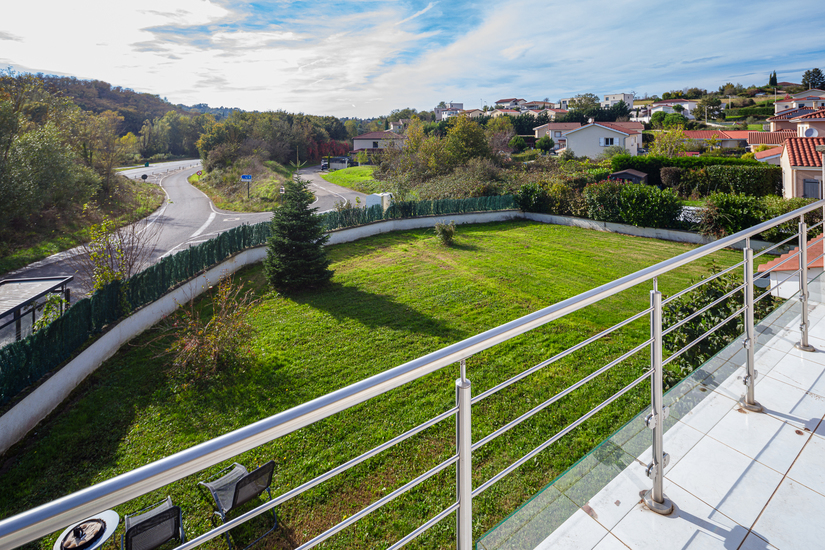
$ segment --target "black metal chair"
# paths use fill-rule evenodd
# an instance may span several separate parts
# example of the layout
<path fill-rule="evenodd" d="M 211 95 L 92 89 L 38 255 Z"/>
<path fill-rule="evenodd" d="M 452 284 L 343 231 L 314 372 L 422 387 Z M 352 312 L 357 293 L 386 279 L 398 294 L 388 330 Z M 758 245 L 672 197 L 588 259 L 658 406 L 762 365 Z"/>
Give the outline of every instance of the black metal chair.
<path fill-rule="evenodd" d="M 270 461 L 249 473 L 244 466 L 236 463 L 212 476 L 211 480 L 230 470 L 227 474 L 213 481 L 202 481 L 198 483 L 208 489 L 214 500 L 217 509 L 215 513 L 225 522 L 228 513 L 242 506 L 260 495 L 265 491 L 271 501 L 271 494 L 270 487 L 274 470 L 274 461 Z M 277 516 L 273 507 L 274 526 L 251 543 L 245 547 L 245 550 L 253 545 L 277 528 L 278 524 Z M 228 531 L 225 535 L 231 550 L 232 546 Z"/>
<path fill-rule="evenodd" d="M 178 539 L 182 544 L 186 541 L 182 523 L 182 513 L 180 507 L 172 505 L 171 498 L 167 496 L 165 500 L 141 510 L 131 515 L 124 515 L 125 532 L 121 537 L 121 550 L 154 550 L 169 540 Z"/>

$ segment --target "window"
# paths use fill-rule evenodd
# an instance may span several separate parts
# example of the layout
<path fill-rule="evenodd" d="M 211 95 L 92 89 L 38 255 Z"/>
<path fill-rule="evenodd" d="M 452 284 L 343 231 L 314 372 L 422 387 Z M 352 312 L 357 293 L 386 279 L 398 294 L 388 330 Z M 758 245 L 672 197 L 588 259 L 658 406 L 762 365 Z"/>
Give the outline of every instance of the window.
<path fill-rule="evenodd" d="M 372 145 L 372 148 L 377 149 L 379 147 L 378 142 L 379 141 L 374 141 Z"/>
<path fill-rule="evenodd" d="M 561 137 L 562 134 L 561 131 L 555 131 L 554 133 L 555 137 Z"/>
<path fill-rule="evenodd" d="M 606 137 L 608 138 L 603 138 L 603 146 L 613 146 L 614 144 L 614 138 L 610 137 Z"/>

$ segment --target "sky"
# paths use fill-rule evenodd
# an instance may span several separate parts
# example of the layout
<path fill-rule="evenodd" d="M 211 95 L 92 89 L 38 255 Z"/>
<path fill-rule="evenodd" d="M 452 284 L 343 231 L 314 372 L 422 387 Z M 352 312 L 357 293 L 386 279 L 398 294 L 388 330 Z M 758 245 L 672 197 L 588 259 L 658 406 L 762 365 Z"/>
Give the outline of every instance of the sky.
<path fill-rule="evenodd" d="M 511 0 L 507 2 L 365 0 L 232 2 L 221 0 L 122 0 L 32 1 L 4 0 L 0 25 L 0 67 L 106 81 L 117 86 L 159 95 L 174 103 L 232 107 L 248 110 L 281 110 L 342 117 L 377 117 L 407 107 L 429 111 L 441 101 L 463 102 L 465 108 L 476 108 L 508 97 L 552 101 L 581 94 L 636 93 L 637 97 L 694 86 L 715 90 L 726 83 L 766 84 L 770 73 L 776 69 L 779 81 L 801 82 L 803 71 L 825 65 L 825 14 L 813 4 L 796 7 L 773 1 L 694 0 L 690 2 L 639 0 Z"/>

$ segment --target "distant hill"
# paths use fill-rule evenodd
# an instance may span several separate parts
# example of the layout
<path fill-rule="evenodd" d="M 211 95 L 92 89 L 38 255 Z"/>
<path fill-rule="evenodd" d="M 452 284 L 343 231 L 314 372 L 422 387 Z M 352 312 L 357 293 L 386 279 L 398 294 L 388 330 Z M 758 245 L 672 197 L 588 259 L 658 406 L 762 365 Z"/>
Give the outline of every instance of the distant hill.
<path fill-rule="evenodd" d="M 217 122 L 228 117 L 233 112 L 237 111 L 242 112 L 243 110 L 238 108 L 216 107 L 210 107 L 206 104 L 202 103 L 191 106 L 187 106 L 180 104 L 176 105 L 178 108 L 190 113 L 203 114 L 212 114 Z"/>
<path fill-rule="evenodd" d="M 98 113 L 108 110 L 115 111 L 125 118 L 123 132 L 132 132 L 138 135 L 144 121 L 160 117 L 169 111 L 189 112 L 181 106 L 174 105 L 156 95 L 136 92 L 130 89 L 110 85 L 109 83 L 97 80 L 83 80 L 72 77 L 37 75 L 51 92 L 59 92 L 76 103 L 81 109 Z"/>

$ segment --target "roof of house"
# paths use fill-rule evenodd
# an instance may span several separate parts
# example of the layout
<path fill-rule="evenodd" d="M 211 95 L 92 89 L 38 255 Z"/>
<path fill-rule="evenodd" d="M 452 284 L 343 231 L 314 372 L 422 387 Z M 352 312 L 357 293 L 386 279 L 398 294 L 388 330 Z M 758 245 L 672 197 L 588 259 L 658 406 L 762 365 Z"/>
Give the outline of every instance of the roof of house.
<path fill-rule="evenodd" d="M 784 143 L 784 148 L 783 155 L 787 152 L 789 160 L 790 166 L 795 167 L 821 167 L 821 153 L 816 151 L 816 146 L 825 145 L 825 137 L 794 137 L 786 139 Z"/>
<path fill-rule="evenodd" d="M 801 84 L 794 83 L 788 82 L 778 82 L 776 86 L 787 87 L 801 86 Z"/>
<path fill-rule="evenodd" d="M 622 174 L 627 174 L 638 177 L 642 178 L 646 178 L 648 174 L 634 169 L 627 169 L 619 171 L 610 174 L 610 176 L 618 176 Z"/>
<path fill-rule="evenodd" d="M 612 122 L 609 124 L 627 129 L 633 130 L 644 131 L 644 125 L 642 122 L 634 121 L 624 121 L 620 122 Z"/>
<path fill-rule="evenodd" d="M 513 113 L 520 114 L 521 112 L 517 110 L 509 109 L 495 109 L 495 111 L 503 113 Z"/>
<path fill-rule="evenodd" d="M 781 155 L 784 147 L 778 146 L 754 154 L 754 158 L 761 161 L 766 159 L 775 157 Z"/>
<path fill-rule="evenodd" d="M 768 145 L 784 143 L 785 139 L 792 137 L 796 137 L 796 132 L 792 130 L 781 130 L 783 131 L 765 132 L 752 131 L 748 132 L 747 141 L 749 145 L 755 145 L 764 144 Z"/>
<path fill-rule="evenodd" d="M 691 100 L 679 98 L 675 99 L 661 100 L 651 104 L 651 106 L 658 105 L 664 105 L 677 103 L 677 104 L 681 103 L 698 102 L 698 100 Z"/>
<path fill-rule="evenodd" d="M 749 131 L 745 130 L 729 130 L 724 132 L 728 137 L 728 139 L 743 140 L 747 140 L 748 138 Z"/>
<path fill-rule="evenodd" d="M 569 112 L 568 110 L 557 108 L 549 108 L 544 110 L 552 111 L 558 113 L 565 113 L 565 114 Z"/>
<path fill-rule="evenodd" d="M 372 139 L 405 139 L 405 137 L 390 131 L 375 131 L 353 137 L 353 139 L 363 139 L 367 140 Z"/>
<path fill-rule="evenodd" d="M 767 119 L 768 122 L 780 120 L 788 120 L 805 113 L 813 112 L 815 110 L 811 108 L 790 108 L 775 114 L 775 115 Z"/>
<path fill-rule="evenodd" d="M 549 123 L 533 128 L 534 131 L 543 128 L 548 128 L 548 130 L 561 130 L 574 129 L 580 127 L 582 123 L 576 122 L 560 122 L 556 123 Z"/>
<path fill-rule="evenodd" d="M 633 129 L 625 128 L 615 125 L 618 123 L 600 122 L 593 122 L 579 127 L 569 131 L 567 134 L 573 133 L 586 128 L 597 126 L 613 131 L 627 135 L 634 135 L 640 133 L 639 131 Z"/>
<path fill-rule="evenodd" d="M 795 247 L 794 249 L 767 263 L 758 266 L 758 272 L 765 272 L 776 266 L 773 272 L 785 272 L 799 270 L 799 247 Z M 809 264 L 809 267 L 820 268 L 825 267 L 825 256 L 823 256 L 823 236 L 822 235 L 808 242 L 807 252 L 808 258 L 816 258 L 816 260 Z"/>
<path fill-rule="evenodd" d="M 718 130 L 689 130 L 683 132 L 686 138 L 697 140 L 722 139 L 728 139 L 727 135 L 724 131 Z"/>
<path fill-rule="evenodd" d="M 825 119 L 825 109 L 820 109 L 815 111 L 814 111 L 794 117 L 793 120 L 808 120 Z"/>
<path fill-rule="evenodd" d="M 507 103 L 507 102 L 516 101 L 525 101 L 524 99 L 520 98 L 507 98 L 503 99 L 496 100 L 496 104 Z"/>

